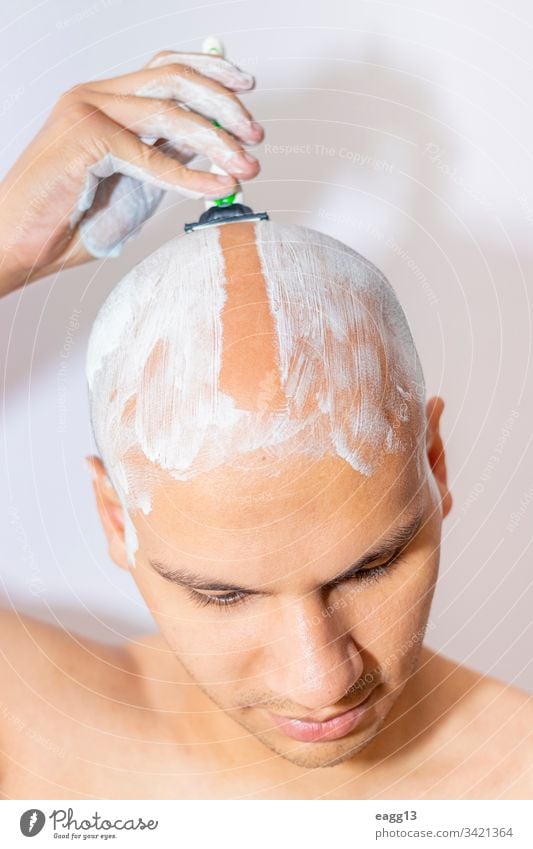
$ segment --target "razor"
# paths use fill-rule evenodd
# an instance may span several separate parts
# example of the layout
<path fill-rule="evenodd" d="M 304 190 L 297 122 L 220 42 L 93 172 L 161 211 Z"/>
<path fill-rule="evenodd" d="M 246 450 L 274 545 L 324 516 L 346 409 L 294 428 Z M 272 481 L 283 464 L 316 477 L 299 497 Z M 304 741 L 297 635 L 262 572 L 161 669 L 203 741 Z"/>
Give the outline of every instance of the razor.
<path fill-rule="evenodd" d="M 242 191 L 222 198 L 206 201 L 206 209 L 196 222 L 186 223 L 184 229 L 186 233 L 205 228 L 237 222 L 266 220 L 270 219 L 267 212 L 256 213 L 249 207 L 240 202 L 242 198 Z M 216 36 L 209 36 L 204 40 L 201 52 L 224 56 L 224 48 L 222 43 Z M 226 174 L 219 166 L 212 164 L 211 173 Z M 213 125 L 221 127 L 217 121 L 213 120 Z"/>

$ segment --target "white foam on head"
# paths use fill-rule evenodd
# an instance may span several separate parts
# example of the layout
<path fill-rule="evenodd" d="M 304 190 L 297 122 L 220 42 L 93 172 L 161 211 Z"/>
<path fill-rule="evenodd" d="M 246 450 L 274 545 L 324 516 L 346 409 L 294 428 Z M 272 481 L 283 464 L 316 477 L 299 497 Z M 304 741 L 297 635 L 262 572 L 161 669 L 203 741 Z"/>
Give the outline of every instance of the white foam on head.
<path fill-rule="evenodd" d="M 174 238 L 134 268 L 110 293 L 96 318 L 89 341 L 87 371 L 94 436 L 107 471 L 127 510 L 151 511 L 152 481 L 145 467 L 134 459 L 139 453 L 156 468 L 181 481 L 231 462 L 239 462 L 260 448 L 277 460 L 298 453 L 318 458 L 330 453 L 341 457 L 363 475 L 372 475 L 385 454 L 415 448 L 403 425 L 424 397 L 424 379 L 408 323 L 392 288 L 378 269 L 351 248 L 324 234 L 302 227 L 264 221 L 254 224 L 256 244 L 275 330 L 278 377 L 287 401 L 285 409 L 240 409 L 233 398 L 221 389 L 220 378 L 224 339 L 223 310 L 227 297 L 225 259 L 220 242 L 220 228 L 214 227 Z M 130 563 L 137 544 L 132 523 L 128 527 Z"/>
<path fill-rule="evenodd" d="M 298 414 L 309 408 L 315 409 L 310 418 L 322 423 L 321 438 L 316 444 L 320 453 L 332 449 L 362 474 L 372 474 L 382 451 L 395 452 L 406 447 L 397 426 L 405 414 L 405 399 L 417 394 L 423 382 L 422 372 L 405 315 L 388 281 L 374 265 L 345 245 L 319 232 L 296 226 L 264 227 L 258 250 L 276 322 L 282 384 Z M 361 442 L 366 443 L 366 451 L 361 451 Z M 315 428 L 312 439 L 316 439 L 318 432 Z"/>

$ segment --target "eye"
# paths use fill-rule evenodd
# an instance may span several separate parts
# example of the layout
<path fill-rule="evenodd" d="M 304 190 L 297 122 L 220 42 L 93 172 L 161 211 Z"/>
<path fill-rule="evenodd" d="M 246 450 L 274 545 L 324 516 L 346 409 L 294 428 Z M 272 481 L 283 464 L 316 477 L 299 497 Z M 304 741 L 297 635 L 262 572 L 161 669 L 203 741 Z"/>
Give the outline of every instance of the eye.
<path fill-rule="evenodd" d="M 244 600 L 248 594 L 246 593 L 235 591 L 229 592 L 222 595 L 216 596 L 206 594 L 190 589 L 188 591 L 189 595 L 195 604 L 200 607 L 204 607 L 208 605 L 213 605 L 221 607 L 234 606 Z"/>
<path fill-rule="evenodd" d="M 360 581 L 370 577 L 374 579 L 379 579 L 388 575 L 392 572 L 392 567 L 401 561 L 404 555 L 404 550 L 402 549 L 386 562 L 370 568 L 362 569 L 351 578 Z"/>
<path fill-rule="evenodd" d="M 352 576 L 341 581 L 333 582 L 331 586 L 339 586 L 344 583 L 355 582 L 363 583 L 365 580 L 370 582 L 370 580 L 375 581 L 385 577 L 392 572 L 392 567 L 401 561 L 405 553 L 405 548 L 396 553 L 386 562 L 373 567 L 363 568 L 353 574 Z"/>

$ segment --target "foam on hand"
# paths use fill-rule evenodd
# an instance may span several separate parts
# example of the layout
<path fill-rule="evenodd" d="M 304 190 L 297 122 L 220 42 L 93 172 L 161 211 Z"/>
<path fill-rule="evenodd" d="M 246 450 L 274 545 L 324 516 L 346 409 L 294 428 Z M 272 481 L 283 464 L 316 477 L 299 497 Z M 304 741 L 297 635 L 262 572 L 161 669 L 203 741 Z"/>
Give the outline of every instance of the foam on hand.
<path fill-rule="evenodd" d="M 203 196 L 201 192 L 181 187 L 155 177 L 146 169 L 108 153 L 99 162 L 88 168 L 84 189 L 71 216 L 70 225 L 73 229 L 79 221 L 80 239 L 91 256 L 99 258 L 118 256 L 127 241 L 135 236 L 144 222 L 153 215 L 167 190 L 173 190 L 188 198 L 199 198 Z"/>

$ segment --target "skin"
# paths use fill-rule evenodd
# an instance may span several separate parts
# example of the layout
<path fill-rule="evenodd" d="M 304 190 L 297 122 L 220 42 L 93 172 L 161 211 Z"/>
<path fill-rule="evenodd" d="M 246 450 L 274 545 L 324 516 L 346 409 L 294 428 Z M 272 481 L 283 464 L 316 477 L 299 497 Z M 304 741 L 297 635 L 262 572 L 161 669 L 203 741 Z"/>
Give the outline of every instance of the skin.
<path fill-rule="evenodd" d="M 0 612 L 0 793 L 3 798 L 397 798 L 528 798 L 531 794 L 531 704 L 527 694 L 447 660 L 422 645 L 439 566 L 442 523 L 452 506 L 440 427 L 444 401 L 436 396 L 427 402 L 425 419 L 412 414 L 406 426 L 416 449 L 385 457 L 373 477 L 364 477 L 334 455 L 311 462 L 302 457 L 278 458 L 276 467 L 259 452 L 184 483 L 158 473 L 152 513 L 132 516 L 139 539 L 135 569 L 127 562 L 122 505 L 98 456 L 89 458 L 97 505 L 112 559 L 132 575 L 159 629 L 113 648 L 12 612 Z M 226 389 L 247 404 L 256 404 L 254 370 L 274 355 L 267 333 L 261 335 L 257 309 L 243 298 L 237 305 L 224 357 Z M 58 263 L 86 261 L 75 249 L 76 237 L 62 223 L 76 192 L 47 229 L 26 244 L 27 254 L 14 249 L 3 265 L 4 286 L 14 288 L 29 270 L 42 276 Z M 368 695 L 370 700 L 360 724 L 342 739 L 305 743 L 288 738 L 268 713 L 322 720 L 346 710 Z M 259 593 L 232 607 L 204 606 L 151 566 L 154 560 L 215 580 L 250 587 Z M 420 527 L 391 569 L 332 585 L 331 581 L 419 509 Z M 28 159 L 16 167 L 16 180 L 8 184 L 14 222 L 28 166 Z M 252 322 L 259 346 L 253 357 L 241 355 Z M 242 255 L 239 267 L 245 281 L 255 257 Z M 60 140 L 55 148 L 48 129 L 50 152 L 65 154 Z M 40 180 L 46 181 L 45 158 L 38 156 Z M 6 221 L 0 221 L 0 235 L 7 241 Z M 277 381 L 270 403 L 279 404 Z M 487 745 L 493 766 L 487 766 Z"/>

